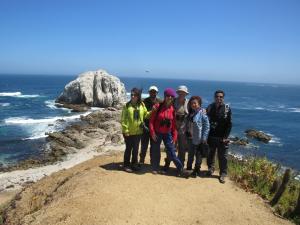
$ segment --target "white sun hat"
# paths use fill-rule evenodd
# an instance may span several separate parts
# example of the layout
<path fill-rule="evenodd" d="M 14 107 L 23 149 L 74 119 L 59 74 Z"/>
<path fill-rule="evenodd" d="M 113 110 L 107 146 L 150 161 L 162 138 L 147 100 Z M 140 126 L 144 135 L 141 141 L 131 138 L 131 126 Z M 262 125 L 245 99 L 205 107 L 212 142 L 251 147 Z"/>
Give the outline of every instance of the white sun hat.
<path fill-rule="evenodd" d="M 189 94 L 188 89 L 185 85 L 182 85 L 178 86 L 178 87 L 176 91 L 177 92 L 181 91 L 187 93 L 185 94 Z"/>
<path fill-rule="evenodd" d="M 157 92 L 158 92 L 158 88 L 155 86 L 150 86 L 148 90 L 148 91 L 155 90 Z"/>

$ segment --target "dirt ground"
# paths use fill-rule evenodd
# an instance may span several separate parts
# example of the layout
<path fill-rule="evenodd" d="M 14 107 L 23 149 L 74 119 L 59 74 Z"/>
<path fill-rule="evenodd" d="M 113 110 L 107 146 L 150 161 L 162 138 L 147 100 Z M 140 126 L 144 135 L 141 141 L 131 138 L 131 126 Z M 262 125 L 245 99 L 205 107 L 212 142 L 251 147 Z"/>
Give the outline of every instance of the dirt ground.
<path fill-rule="evenodd" d="M 67 170 L 61 171 L 43 179 L 29 187 L 19 194 L 6 215 L 6 224 L 37 224 L 49 225 L 58 224 L 81 224 L 88 225 L 107 224 L 111 225 L 122 224 L 147 224 L 151 225 L 158 224 L 187 225 L 191 224 L 216 225 L 237 224 L 241 225 L 248 224 L 258 225 L 269 224 L 291 224 L 290 222 L 277 217 L 273 214 L 271 210 L 257 195 L 246 192 L 227 179 L 226 184 L 220 184 L 216 176 L 210 178 L 200 177 L 187 179 L 175 176 L 176 172 L 174 168 L 166 175 L 155 175 L 150 172 L 149 160 L 140 173 L 127 173 L 122 170 L 123 153 L 111 153 L 110 155 L 100 156 Z"/>

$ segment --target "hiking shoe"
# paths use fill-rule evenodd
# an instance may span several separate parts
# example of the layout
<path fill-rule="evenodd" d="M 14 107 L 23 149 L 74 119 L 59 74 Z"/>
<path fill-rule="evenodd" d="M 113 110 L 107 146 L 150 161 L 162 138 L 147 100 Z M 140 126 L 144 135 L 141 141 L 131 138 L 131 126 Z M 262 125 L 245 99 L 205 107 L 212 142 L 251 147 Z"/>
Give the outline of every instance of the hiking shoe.
<path fill-rule="evenodd" d="M 226 180 L 225 181 L 226 177 L 225 175 L 221 175 L 219 178 L 219 182 L 223 184 L 227 181 Z"/>
<path fill-rule="evenodd" d="M 198 169 L 194 169 L 192 173 L 190 175 L 191 177 L 196 178 L 198 176 L 200 176 L 200 170 Z"/>
<path fill-rule="evenodd" d="M 132 173 L 134 171 L 130 168 L 128 167 L 125 167 L 124 170 L 125 172 Z"/>
<path fill-rule="evenodd" d="M 188 178 L 189 176 L 189 175 L 182 167 L 182 169 L 178 171 L 177 176 L 179 177 Z"/>
<path fill-rule="evenodd" d="M 158 171 L 157 170 L 153 170 L 152 173 L 153 175 L 157 175 L 158 173 Z"/>
<path fill-rule="evenodd" d="M 132 167 L 131 167 L 133 171 L 138 171 L 142 168 L 140 166 L 136 165 L 132 165 Z"/>
<path fill-rule="evenodd" d="M 206 176 L 212 176 L 214 172 L 214 169 L 210 168 L 211 169 L 208 169 L 207 173 L 206 171 Z"/>

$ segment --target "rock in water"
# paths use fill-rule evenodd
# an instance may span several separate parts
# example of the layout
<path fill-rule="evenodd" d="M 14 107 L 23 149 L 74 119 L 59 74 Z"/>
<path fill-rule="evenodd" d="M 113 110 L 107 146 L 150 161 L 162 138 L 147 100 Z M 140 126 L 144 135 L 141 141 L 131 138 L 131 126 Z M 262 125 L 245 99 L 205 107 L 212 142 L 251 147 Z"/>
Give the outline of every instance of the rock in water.
<path fill-rule="evenodd" d="M 109 74 L 104 70 L 98 70 L 96 71 L 90 71 L 80 74 L 76 80 L 72 81 L 66 85 L 63 92 L 56 100 L 56 102 L 64 104 L 66 103 L 71 104 L 84 104 L 89 106 L 102 107 L 117 107 L 123 104 L 126 100 L 126 92 L 124 84 L 120 80 L 120 79 L 114 76 Z"/>
<path fill-rule="evenodd" d="M 265 132 L 255 130 L 253 129 L 249 129 L 245 131 L 246 135 L 250 137 L 254 138 L 265 143 L 267 143 L 271 140 L 271 136 L 264 133 Z"/>

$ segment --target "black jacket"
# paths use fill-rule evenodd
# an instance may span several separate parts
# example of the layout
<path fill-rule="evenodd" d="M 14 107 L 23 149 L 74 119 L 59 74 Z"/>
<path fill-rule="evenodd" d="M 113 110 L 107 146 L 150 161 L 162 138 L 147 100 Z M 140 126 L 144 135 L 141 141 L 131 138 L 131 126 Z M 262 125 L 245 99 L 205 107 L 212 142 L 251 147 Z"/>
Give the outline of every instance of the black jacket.
<path fill-rule="evenodd" d="M 210 128 L 209 137 L 216 137 L 223 138 L 227 139 L 230 133 L 232 126 L 232 115 L 231 110 L 228 104 L 223 104 L 217 109 L 215 103 L 211 103 L 207 108 L 207 114 L 209 118 L 210 124 Z"/>

